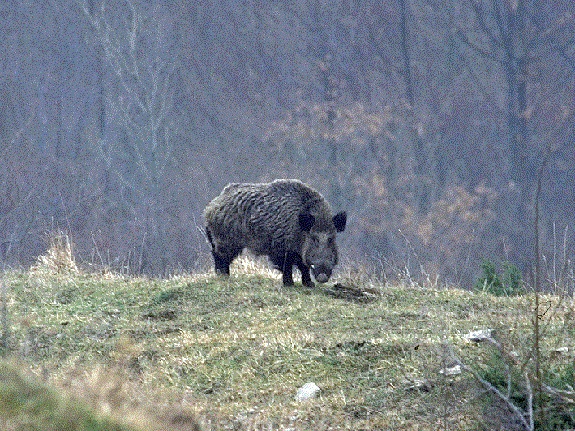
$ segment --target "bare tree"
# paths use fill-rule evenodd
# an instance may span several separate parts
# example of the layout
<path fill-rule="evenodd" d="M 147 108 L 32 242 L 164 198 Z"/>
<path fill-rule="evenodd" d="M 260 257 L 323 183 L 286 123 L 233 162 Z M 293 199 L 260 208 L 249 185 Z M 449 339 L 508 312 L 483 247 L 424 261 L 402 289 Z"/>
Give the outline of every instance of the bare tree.
<path fill-rule="evenodd" d="M 152 249 L 156 249 L 155 257 L 162 256 L 161 249 L 165 238 L 162 225 L 163 201 L 162 197 L 168 167 L 172 161 L 174 122 L 171 117 L 174 93 L 172 82 L 175 55 L 170 52 L 170 33 L 157 7 L 152 12 L 130 0 L 111 6 L 104 1 L 97 7 L 83 0 L 77 0 L 81 10 L 90 23 L 103 52 L 105 60 L 114 76 L 115 93 L 108 92 L 107 102 L 110 106 L 111 116 L 122 128 L 125 139 L 104 138 L 99 143 L 99 152 L 102 160 L 131 198 L 133 216 L 144 219 L 143 245 L 139 264 L 140 270 L 145 270 L 147 265 L 151 265 L 145 257 Z M 164 261 L 159 269 L 166 270 Z"/>
<path fill-rule="evenodd" d="M 457 36 L 465 45 L 471 49 L 472 55 L 484 62 L 496 64 L 502 73 L 505 85 L 505 107 L 503 111 L 506 118 L 508 145 L 510 153 L 511 173 L 512 179 L 519 184 L 533 184 L 537 165 L 538 151 L 542 153 L 544 147 L 538 148 L 538 143 L 532 139 L 535 133 L 532 119 L 537 98 L 537 85 L 540 81 L 540 72 L 544 63 L 559 54 L 568 65 L 572 63 L 566 53 L 568 47 L 573 46 L 574 39 L 572 35 L 573 23 L 572 15 L 567 12 L 545 10 L 538 2 L 532 0 L 468 0 L 466 4 L 473 19 L 471 26 L 458 25 Z M 551 83 L 547 82 L 544 88 L 551 88 Z"/>

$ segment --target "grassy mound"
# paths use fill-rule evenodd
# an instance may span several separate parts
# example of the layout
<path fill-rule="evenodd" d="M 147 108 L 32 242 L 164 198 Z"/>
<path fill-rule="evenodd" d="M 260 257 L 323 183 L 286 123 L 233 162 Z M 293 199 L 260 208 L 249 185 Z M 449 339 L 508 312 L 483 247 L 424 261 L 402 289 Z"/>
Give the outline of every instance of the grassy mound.
<path fill-rule="evenodd" d="M 494 362 L 493 353 L 483 345 L 466 341 L 463 336 L 471 331 L 489 328 L 520 358 L 529 358 L 532 302 L 528 296 L 500 297 L 454 289 L 429 289 L 411 285 L 387 286 L 345 279 L 312 289 L 303 287 L 283 288 L 279 280 L 253 271 L 223 279 L 207 274 L 161 280 L 73 274 L 6 273 L 3 278 L 7 288 L 8 349 L 38 375 L 43 376 L 53 387 L 68 391 L 116 417 L 141 417 L 138 411 L 154 409 L 157 417 L 164 418 L 164 429 L 194 429 L 190 419 L 185 425 L 176 423 L 184 416 L 161 413 L 168 404 L 198 417 L 203 430 L 308 429 L 400 430 L 433 429 L 484 429 L 480 424 L 512 427 L 513 419 L 490 400 L 471 374 L 444 372 L 454 366 L 451 353 L 480 372 Z M 549 296 L 544 349 L 549 353 L 573 342 L 573 303 Z M 298 388 L 311 381 L 321 388 L 320 396 L 302 403 L 294 399 Z M 571 353 L 553 355 L 553 370 L 572 363 Z M 2 402 L 0 416 L 4 418 L 11 407 Z M 29 390 L 32 405 L 37 391 Z"/>

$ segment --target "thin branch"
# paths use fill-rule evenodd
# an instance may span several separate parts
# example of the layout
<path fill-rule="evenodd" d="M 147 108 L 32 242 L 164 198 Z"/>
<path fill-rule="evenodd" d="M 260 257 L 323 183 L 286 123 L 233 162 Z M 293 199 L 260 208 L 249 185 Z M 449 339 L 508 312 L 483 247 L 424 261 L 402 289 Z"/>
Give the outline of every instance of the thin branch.
<path fill-rule="evenodd" d="M 504 394 L 497 388 L 488 381 L 483 378 L 473 369 L 465 364 L 451 352 L 450 353 L 453 361 L 463 369 L 473 375 L 475 379 L 479 382 L 490 392 L 496 395 L 499 399 L 505 403 L 518 419 L 526 430 L 533 431 L 534 429 L 532 425 L 532 415 L 524 411 L 513 403 L 509 397 Z M 526 416 L 530 416 L 530 422 L 527 421 Z"/>
<path fill-rule="evenodd" d="M 535 376 L 537 387 L 538 406 L 541 406 L 542 384 L 541 359 L 541 348 L 540 343 L 542 335 L 540 325 L 540 311 L 541 277 L 542 279 L 541 268 L 540 229 L 540 200 L 542 188 L 543 176 L 546 167 L 551 155 L 551 149 L 549 144 L 546 153 L 537 173 L 537 182 L 535 195 L 534 210 L 535 256 L 535 281 L 534 285 L 535 291 L 534 324 L 533 332 L 534 342 Z"/>
<path fill-rule="evenodd" d="M 490 51 L 486 50 L 473 42 L 469 39 L 465 33 L 461 28 L 457 27 L 455 34 L 463 43 L 469 47 L 474 51 L 479 54 L 499 64 L 504 64 L 495 54 Z"/>
<path fill-rule="evenodd" d="M 533 402 L 533 393 L 530 380 L 526 370 L 524 373 L 524 377 L 526 386 L 527 396 L 527 405 L 529 421 L 529 427 L 530 431 L 535 429 L 534 425 Z"/>
<path fill-rule="evenodd" d="M 8 289 L 2 277 L 0 277 L 0 326 L 1 332 L 0 343 L 0 347 L 4 353 L 8 351 L 10 346 L 10 326 L 8 308 Z"/>
<path fill-rule="evenodd" d="M 575 391 L 571 391 L 563 390 L 558 389 L 545 384 L 543 384 L 542 389 L 549 394 L 555 396 L 559 398 L 564 402 L 570 404 L 575 404 Z"/>
<path fill-rule="evenodd" d="M 502 40 L 497 38 L 496 36 L 489 27 L 485 18 L 485 14 L 481 8 L 479 3 L 472 0 L 470 2 L 471 6 L 474 11 L 477 18 L 477 21 L 483 33 L 487 36 L 491 43 L 493 47 L 497 48 L 502 46 Z M 500 35 L 502 35 L 500 27 Z"/>
<path fill-rule="evenodd" d="M 499 111 L 500 116 L 504 116 L 502 110 L 498 107 L 498 103 L 496 99 L 489 93 L 485 85 L 481 82 L 480 77 L 476 72 L 473 67 L 469 62 L 465 55 L 462 60 L 465 68 L 468 72 L 472 80 L 477 86 L 481 91 L 486 99 L 490 102 L 493 107 Z"/>

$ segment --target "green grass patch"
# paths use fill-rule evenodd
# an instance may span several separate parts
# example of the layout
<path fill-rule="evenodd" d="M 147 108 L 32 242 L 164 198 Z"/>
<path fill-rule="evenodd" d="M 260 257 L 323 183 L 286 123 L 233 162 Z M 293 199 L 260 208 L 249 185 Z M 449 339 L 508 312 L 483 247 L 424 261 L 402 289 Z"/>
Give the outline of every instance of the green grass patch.
<path fill-rule="evenodd" d="M 55 390 L 26 377 L 13 366 L 0 362 L 0 422 L 2 429 L 9 430 L 78 431 L 136 431 L 136 428 L 130 427 L 115 420 L 101 416 L 81 402 L 58 394 Z"/>

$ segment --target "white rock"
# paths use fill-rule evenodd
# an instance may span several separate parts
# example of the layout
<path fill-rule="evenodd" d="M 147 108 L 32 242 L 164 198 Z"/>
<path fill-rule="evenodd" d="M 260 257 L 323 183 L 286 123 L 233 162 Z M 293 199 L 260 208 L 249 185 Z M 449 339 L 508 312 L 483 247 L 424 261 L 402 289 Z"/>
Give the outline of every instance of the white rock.
<path fill-rule="evenodd" d="M 484 341 L 488 338 L 492 338 L 492 334 L 493 330 L 491 329 L 482 329 L 484 330 L 479 330 L 473 331 L 463 336 L 464 339 L 471 342 L 480 342 Z"/>
<path fill-rule="evenodd" d="M 313 398 L 317 397 L 321 390 L 316 384 L 312 382 L 308 382 L 300 388 L 297 391 L 296 397 L 296 401 L 304 401 Z"/>
<path fill-rule="evenodd" d="M 456 365 L 452 367 L 447 367 L 441 370 L 440 369 L 440 373 L 445 375 L 448 376 L 456 375 L 461 374 L 461 367 L 460 365 Z"/>

